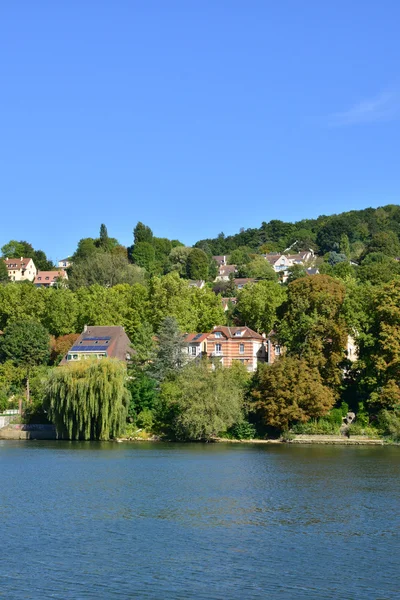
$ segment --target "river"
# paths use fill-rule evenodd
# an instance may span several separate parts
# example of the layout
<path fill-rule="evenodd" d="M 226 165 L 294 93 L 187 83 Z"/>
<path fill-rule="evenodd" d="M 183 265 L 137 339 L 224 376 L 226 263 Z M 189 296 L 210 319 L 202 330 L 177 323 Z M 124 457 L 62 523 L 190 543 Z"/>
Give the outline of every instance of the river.
<path fill-rule="evenodd" d="M 0 442 L 0 598 L 7 600 L 21 599 L 104 600 L 153 599 L 344 599 L 399 599 L 400 590 L 400 447 L 272 446 L 213 444 L 186 444 L 43 442 Z"/>

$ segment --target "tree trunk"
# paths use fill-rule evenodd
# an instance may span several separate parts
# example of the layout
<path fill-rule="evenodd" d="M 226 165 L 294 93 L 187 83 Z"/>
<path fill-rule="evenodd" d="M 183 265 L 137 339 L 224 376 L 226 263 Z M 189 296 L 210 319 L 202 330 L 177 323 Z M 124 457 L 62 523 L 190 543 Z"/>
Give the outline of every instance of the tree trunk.
<path fill-rule="evenodd" d="M 26 383 L 26 396 L 27 404 L 31 403 L 30 402 L 30 391 L 29 378 L 29 374 L 28 372 Z"/>

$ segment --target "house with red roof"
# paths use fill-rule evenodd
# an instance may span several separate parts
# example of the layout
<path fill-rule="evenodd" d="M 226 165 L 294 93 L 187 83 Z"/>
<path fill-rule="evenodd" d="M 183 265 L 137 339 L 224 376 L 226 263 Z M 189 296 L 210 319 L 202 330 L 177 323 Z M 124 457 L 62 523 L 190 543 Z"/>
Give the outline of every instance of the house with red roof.
<path fill-rule="evenodd" d="M 7 267 L 8 273 L 9 278 L 13 281 L 33 281 L 37 273 L 37 270 L 32 258 L 27 258 L 22 257 L 18 258 L 5 258 L 4 261 Z"/>
<path fill-rule="evenodd" d="M 66 271 L 62 269 L 57 270 L 49 271 L 38 271 L 36 276 L 34 280 L 34 285 L 37 287 L 52 287 L 64 282 L 69 279 Z"/>

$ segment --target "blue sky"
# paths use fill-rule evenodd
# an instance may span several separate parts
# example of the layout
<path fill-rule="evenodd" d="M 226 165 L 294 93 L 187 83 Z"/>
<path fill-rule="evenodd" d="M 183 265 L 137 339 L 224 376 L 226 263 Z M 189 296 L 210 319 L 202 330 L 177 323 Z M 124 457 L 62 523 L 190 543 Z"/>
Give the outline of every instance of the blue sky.
<path fill-rule="evenodd" d="M 73 251 L 80 237 L 96 236 L 101 222 L 124 244 L 132 244 L 132 230 L 138 219 L 151 226 L 156 235 L 177 238 L 188 244 L 223 231 L 229 234 L 274 218 L 293 220 L 400 201 L 399 141 L 400 137 L 400 39 L 398 33 L 400 5 L 396 0 L 359 0 L 330 2 L 287 0 L 107 0 L 17 0 L 0 4 L 0 196 L 1 200 L 0 245 L 11 239 L 26 239 L 56 260 Z"/>

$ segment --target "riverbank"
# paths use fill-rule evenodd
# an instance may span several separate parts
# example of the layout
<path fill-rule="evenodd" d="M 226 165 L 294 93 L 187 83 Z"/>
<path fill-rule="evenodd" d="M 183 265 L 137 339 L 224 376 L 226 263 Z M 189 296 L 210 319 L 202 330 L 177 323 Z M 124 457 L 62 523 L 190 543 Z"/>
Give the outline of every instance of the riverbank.
<path fill-rule="evenodd" d="M 386 445 L 390 442 L 380 438 L 372 438 L 365 436 L 351 436 L 351 437 L 328 435 L 309 435 L 299 434 L 290 439 L 278 438 L 280 439 L 250 439 L 214 438 L 208 443 L 249 444 L 261 445 L 276 444 L 289 444 L 298 445 L 302 444 L 335 445 Z M 0 440 L 56 440 L 56 432 L 54 427 L 50 425 L 32 425 L 12 424 L 0 429 Z M 113 441 L 119 443 L 138 442 L 167 443 L 171 441 L 158 436 L 130 436 L 117 438 Z"/>

